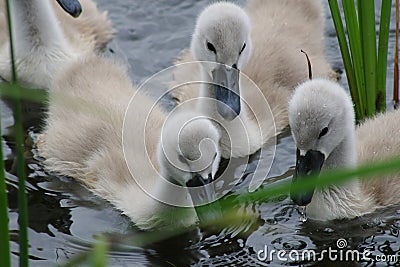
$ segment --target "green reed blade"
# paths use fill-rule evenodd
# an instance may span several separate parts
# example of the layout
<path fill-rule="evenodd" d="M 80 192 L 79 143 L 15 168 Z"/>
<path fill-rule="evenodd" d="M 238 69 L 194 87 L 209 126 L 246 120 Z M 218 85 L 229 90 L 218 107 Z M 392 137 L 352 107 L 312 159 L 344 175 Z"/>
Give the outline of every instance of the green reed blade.
<path fill-rule="evenodd" d="M 91 257 L 91 266 L 94 267 L 106 267 L 107 265 L 107 259 L 108 243 L 107 239 L 103 237 L 99 237 L 99 238 L 95 244 Z"/>
<path fill-rule="evenodd" d="M 20 87 L 19 90 L 13 90 L 13 86 L 7 83 L 5 83 L 0 85 L 0 97 L 5 97 L 8 99 L 18 100 L 23 100 L 31 102 L 40 103 L 44 103 L 49 100 L 48 99 L 48 91 L 44 89 L 38 89 L 26 88 Z M 63 97 L 65 96 L 61 96 L 59 97 Z"/>
<path fill-rule="evenodd" d="M 360 120 L 364 117 L 363 107 L 361 101 L 359 97 L 353 64 L 351 59 L 344 29 L 340 12 L 337 0 L 330 0 L 328 1 L 337 36 L 340 49 L 342 56 L 350 91 L 353 101 L 355 104 L 356 119 Z"/>
<path fill-rule="evenodd" d="M 311 189 L 325 187 L 334 184 L 339 184 L 357 178 L 367 179 L 373 176 L 385 174 L 400 170 L 400 158 L 393 158 L 385 161 L 372 164 L 366 164 L 354 169 L 337 169 L 328 171 L 319 175 L 318 179 L 313 179 L 311 177 L 300 184 L 292 185 L 290 181 L 282 183 L 277 186 L 273 186 L 255 192 L 251 194 L 244 194 L 243 196 L 239 196 L 240 200 L 236 199 L 235 201 L 261 201 L 266 200 L 271 196 L 275 196 L 288 193 L 291 190 L 296 193 Z"/>
<path fill-rule="evenodd" d="M 376 40 L 375 17 L 375 9 L 374 0 L 359 0 L 361 9 L 359 13 L 359 25 L 360 31 L 362 38 L 362 49 L 364 68 L 365 93 L 367 102 L 366 103 L 367 116 L 371 117 L 375 115 L 376 109 L 377 92 L 376 88 L 376 84 L 377 58 Z"/>
<path fill-rule="evenodd" d="M 10 257 L 9 228 L 8 205 L 7 192 L 5 174 L 5 169 L 4 162 L 2 144 L 0 147 L 0 226 L 1 224 L 0 231 L 0 266 L 11 266 Z M 0 120 L 0 137 L 1 135 L 1 118 Z"/>
<path fill-rule="evenodd" d="M 316 188 L 319 188 L 335 184 L 343 183 L 352 179 L 371 179 L 372 175 L 375 180 L 377 176 L 394 172 L 395 171 L 400 171 L 400 158 L 393 158 L 382 162 L 366 164 L 354 169 L 339 169 L 327 171 L 319 175 L 318 179 L 307 179 L 300 183 L 293 186 L 289 180 L 274 184 L 264 188 L 260 188 L 254 192 L 241 193 L 240 195 L 233 198 L 224 198 L 217 201 L 224 212 L 229 211 L 237 217 L 234 219 L 230 216 L 208 221 L 202 223 L 202 225 L 206 225 L 222 228 L 231 225 L 234 220 L 238 221 L 247 219 L 249 215 L 243 215 L 235 209 L 239 204 L 262 202 L 277 196 L 283 195 L 287 195 L 290 190 L 294 192 L 299 192 Z M 130 236 L 130 244 L 141 247 L 170 238 L 193 230 L 193 227 L 176 229 L 173 225 L 170 230 L 165 229 L 156 229 L 150 232 L 142 232 L 133 238 Z M 183 213 L 180 209 L 171 209 L 166 212 L 166 216 L 172 216 L 178 220 Z M 252 216 L 258 216 L 256 214 Z"/>
<path fill-rule="evenodd" d="M 395 45 L 394 74 L 393 97 L 394 105 L 394 109 L 398 109 L 399 105 L 399 0 L 396 0 L 396 35 L 395 33 L 396 38 Z"/>
<path fill-rule="evenodd" d="M 18 211 L 19 215 L 18 219 L 19 227 L 19 245 L 20 253 L 19 257 L 20 261 L 20 267 L 24 267 L 29 266 L 28 259 L 29 256 L 28 251 L 29 240 L 28 239 L 28 210 L 27 206 L 26 179 L 25 169 L 24 148 L 24 138 L 22 122 L 21 105 L 20 100 L 14 100 L 14 113 L 16 142 L 17 160 L 17 174 L 19 179 L 18 188 Z M 15 85 L 13 90 L 19 90 L 19 86 Z"/>
<path fill-rule="evenodd" d="M 355 7 L 353 0 L 342 0 L 343 10 L 347 28 L 350 50 L 355 76 L 357 88 L 357 92 L 364 116 L 368 114 L 367 109 L 367 100 L 365 92 L 364 68 L 363 65 L 363 57 L 361 41 L 360 30 Z"/>
<path fill-rule="evenodd" d="M 19 99 L 14 99 L 14 113 L 16 141 L 17 167 L 17 174 L 19 178 L 18 189 L 18 205 L 19 215 L 18 219 L 19 227 L 19 263 L 20 267 L 24 267 L 29 266 L 28 257 L 29 256 L 28 251 L 28 214 L 26 190 L 25 179 L 25 172 L 24 147 L 24 139 L 22 123 L 22 119 L 21 104 Z M 14 88 L 20 95 L 20 88 L 16 83 L 17 79 L 17 75 L 15 63 L 14 50 L 14 45 L 12 33 L 12 28 L 10 6 L 10 1 L 6 0 L 8 25 L 10 44 L 10 49 L 12 68 L 12 83 Z"/>
<path fill-rule="evenodd" d="M 104 267 L 108 266 L 107 263 L 107 253 L 109 249 L 109 244 L 108 240 L 104 237 L 100 236 L 97 240 L 92 250 L 83 252 L 78 255 L 74 257 L 66 263 L 61 265 L 60 267 L 68 267 L 85 266 L 100 267 Z"/>
<path fill-rule="evenodd" d="M 378 49 L 378 54 L 376 83 L 377 97 L 376 106 L 377 112 L 384 112 L 386 109 L 386 91 L 387 69 L 388 45 L 390 25 L 391 12 L 392 0 L 382 0 L 381 12 L 380 21 L 379 38 Z"/>
<path fill-rule="evenodd" d="M 363 5 L 363 1 L 361 0 L 356 0 L 357 8 L 358 20 L 360 23 L 361 24 L 361 23 L 363 19 L 363 10 L 362 12 Z M 364 31 L 360 30 L 360 40 L 362 44 L 363 42 L 363 32 Z M 360 24 L 360 29 L 362 26 L 362 24 L 361 26 Z M 343 0 L 345 1 L 347 0 Z"/>
<path fill-rule="evenodd" d="M 11 65 L 12 77 L 12 81 L 15 82 L 17 81 L 17 74 L 15 62 L 14 45 L 13 45 L 12 28 L 11 15 L 10 4 L 10 0 L 6 0 L 7 16 L 8 30 L 9 32 L 10 48 Z"/>

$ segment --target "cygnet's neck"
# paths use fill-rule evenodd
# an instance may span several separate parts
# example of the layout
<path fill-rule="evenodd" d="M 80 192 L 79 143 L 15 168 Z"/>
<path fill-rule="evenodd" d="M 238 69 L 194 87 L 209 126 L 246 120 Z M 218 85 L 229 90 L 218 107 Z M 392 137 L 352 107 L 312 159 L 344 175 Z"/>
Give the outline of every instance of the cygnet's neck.
<path fill-rule="evenodd" d="M 215 103 L 211 103 L 213 102 L 209 100 L 211 99 L 215 99 L 214 87 L 213 86 L 213 81 L 209 74 L 206 71 L 203 66 L 200 66 L 201 79 L 202 83 L 200 85 L 200 97 L 205 99 L 200 99 L 198 103 L 198 109 L 203 113 L 209 116 L 215 117 L 216 114 L 217 116 L 217 111 L 215 107 Z"/>
<path fill-rule="evenodd" d="M 343 139 L 335 149 L 331 152 L 329 156 L 325 161 L 323 166 L 323 170 L 339 168 L 352 167 L 356 165 L 357 159 L 356 142 L 355 133 L 355 129 L 353 125 L 351 128 L 347 128 L 345 135 Z"/>
<path fill-rule="evenodd" d="M 11 3 L 11 10 L 13 30 L 14 40 L 18 40 L 15 43 L 15 49 L 17 53 L 30 53 L 34 49 L 40 48 L 47 49 L 51 48 L 54 46 L 65 50 L 67 46 L 62 29 L 56 17 L 56 15 L 49 0 L 12 0 Z"/>
<path fill-rule="evenodd" d="M 196 212 L 194 208 L 178 208 L 181 210 L 177 210 L 175 206 L 169 205 L 162 201 L 166 199 L 170 201 L 172 197 L 181 198 L 177 200 L 183 202 L 186 195 L 169 190 L 165 185 L 165 181 L 160 177 L 147 177 L 150 178 L 147 182 L 151 183 L 151 187 L 149 191 L 143 188 L 138 187 L 137 183 L 131 183 L 124 185 L 118 194 L 122 197 L 114 204 L 120 209 L 136 223 L 136 225 L 142 229 L 154 229 L 166 226 L 171 227 L 187 227 L 195 224 L 197 220 Z"/>
<path fill-rule="evenodd" d="M 329 186 L 316 191 L 311 203 L 307 207 L 307 215 L 311 218 L 321 220 L 329 220 L 343 218 L 351 218 L 365 214 L 373 204 L 372 198 L 368 195 L 365 195 L 362 191 L 359 179 L 353 179 L 343 184 Z M 331 153 L 324 163 L 323 170 L 339 168 L 354 167 L 357 161 L 357 156 L 355 134 L 355 129 L 354 126 L 347 128 L 344 139 L 340 143 Z"/>
<path fill-rule="evenodd" d="M 193 203 L 191 199 L 190 195 L 186 187 L 180 186 L 176 184 L 173 179 L 168 173 L 168 172 L 162 168 L 158 177 L 155 177 L 154 196 L 159 200 L 165 200 L 163 202 L 167 202 L 168 205 L 183 207 L 193 207 Z"/>
<path fill-rule="evenodd" d="M 226 120 L 221 116 L 217 110 L 213 81 L 210 75 L 205 70 L 203 66 L 200 66 L 201 74 L 201 78 L 203 82 L 200 86 L 200 95 L 201 99 L 198 101 L 197 108 L 203 114 L 212 118 L 219 130 L 221 134 L 220 146 L 223 158 L 229 158 L 233 157 L 235 158 L 247 156 L 257 151 L 263 144 L 263 137 L 260 131 L 260 125 L 254 120 L 248 118 L 247 107 L 241 99 L 241 111 L 238 117 L 231 121 Z M 239 86 L 242 86 L 239 79 Z"/>

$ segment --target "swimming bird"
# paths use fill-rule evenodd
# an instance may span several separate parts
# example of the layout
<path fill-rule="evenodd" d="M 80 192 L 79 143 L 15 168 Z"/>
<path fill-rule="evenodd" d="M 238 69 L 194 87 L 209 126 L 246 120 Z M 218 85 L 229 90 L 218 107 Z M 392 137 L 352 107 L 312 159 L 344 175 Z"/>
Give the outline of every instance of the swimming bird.
<path fill-rule="evenodd" d="M 198 101 L 198 108 L 204 113 L 217 120 L 223 128 L 222 132 L 221 147 L 224 158 L 245 156 L 253 153 L 288 125 L 287 110 L 287 102 L 295 86 L 307 79 L 307 73 L 300 49 L 308 51 L 314 65 L 316 77 L 331 77 L 333 73 L 324 54 L 323 21 L 323 7 L 319 0 L 302 1 L 284 0 L 249 0 L 245 10 L 233 3 L 223 2 L 215 3 L 205 8 L 198 18 L 191 42 L 190 50 L 185 51 L 177 62 L 173 86 L 179 86 L 170 92 L 180 105 L 189 99 L 200 97 L 215 99 L 217 101 Z M 199 63 L 186 64 L 197 60 Z M 199 87 L 198 80 L 203 82 Z"/>
<path fill-rule="evenodd" d="M 16 69 L 19 83 L 27 87 L 49 89 L 52 80 L 63 67 L 66 61 L 70 61 L 84 56 L 93 52 L 100 53 L 104 50 L 106 45 L 111 39 L 114 33 L 111 23 L 106 12 L 101 13 L 97 8 L 95 3 L 91 0 L 82 1 L 82 14 L 77 18 L 71 17 L 67 12 L 75 16 L 79 14 L 79 10 L 74 10 L 74 5 L 80 5 L 76 0 L 59 0 L 58 3 L 54 0 L 12 0 L 10 4 L 13 34 Z M 0 77 L 7 81 L 12 81 L 10 48 L 5 0 L 0 0 Z"/>
<path fill-rule="evenodd" d="M 107 200 L 126 215 L 141 229 L 150 229 L 167 225 L 178 227 L 191 225 L 197 221 L 191 197 L 191 188 L 206 187 L 204 195 L 207 199 L 213 181 L 219 165 L 220 157 L 219 145 L 220 134 L 213 124 L 207 119 L 189 112 L 178 111 L 167 113 L 145 92 L 133 87 L 124 67 L 114 61 L 96 56 L 91 56 L 72 63 L 54 82 L 50 90 L 49 109 L 45 129 L 38 142 L 38 149 L 41 156 L 45 158 L 46 169 L 55 173 L 73 178 L 81 182 L 95 194 Z M 177 218 L 177 214 L 169 211 L 179 205 L 187 216 Z"/>
<path fill-rule="evenodd" d="M 289 118 L 291 130 L 297 147 L 296 173 L 292 182 L 299 183 L 309 175 L 336 168 L 354 167 L 360 164 L 367 164 L 400 156 L 400 141 L 397 135 L 400 131 L 400 111 L 388 112 L 366 120 L 360 126 L 355 126 L 355 118 L 353 104 L 350 97 L 341 86 L 332 81 L 321 79 L 316 79 L 303 83 L 297 87 L 292 98 L 289 103 Z M 327 186 L 315 191 L 309 191 L 291 195 L 294 202 L 300 206 L 306 206 L 307 216 L 317 220 L 327 220 L 356 217 L 399 202 L 400 185 L 399 181 L 400 173 L 395 173 L 382 175 L 373 179 L 354 179 L 343 184 Z"/>

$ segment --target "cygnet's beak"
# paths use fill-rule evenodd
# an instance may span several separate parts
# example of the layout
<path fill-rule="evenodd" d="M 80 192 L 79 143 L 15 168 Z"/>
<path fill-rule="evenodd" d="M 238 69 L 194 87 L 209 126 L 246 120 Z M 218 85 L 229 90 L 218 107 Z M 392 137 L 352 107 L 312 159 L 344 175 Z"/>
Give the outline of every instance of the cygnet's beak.
<path fill-rule="evenodd" d="M 319 174 L 325 160 L 324 154 L 318 151 L 311 150 L 307 151 L 305 155 L 300 155 L 300 151 L 301 150 L 297 149 L 296 158 L 296 165 L 295 172 L 292 179 L 292 185 L 296 185 L 307 179 L 314 178 Z M 305 190 L 300 192 L 296 190 L 294 193 L 293 188 L 290 193 L 290 196 L 293 202 L 300 206 L 304 206 L 308 205 L 311 201 L 314 193 L 315 187 L 309 190 Z"/>
<path fill-rule="evenodd" d="M 195 188 L 198 190 L 190 190 L 191 196 L 194 203 L 194 204 L 198 203 L 202 203 L 214 201 L 213 197 L 215 196 L 215 192 L 214 188 L 211 184 L 213 180 L 212 175 L 210 174 L 206 177 L 201 176 L 200 174 L 196 174 L 193 178 L 186 183 L 186 186 L 190 188 Z M 192 194 L 194 193 L 199 193 L 197 194 Z"/>
<path fill-rule="evenodd" d="M 82 11 L 82 8 L 80 2 L 77 0 L 57 0 L 58 4 L 62 7 L 64 11 L 71 15 L 73 17 L 79 17 Z"/>
<path fill-rule="evenodd" d="M 216 199 L 216 194 L 213 182 L 213 178 L 212 174 L 207 175 L 209 176 L 204 177 L 197 173 L 191 180 L 186 183 L 187 187 L 189 188 L 189 192 L 196 210 L 196 212 L 200 222 L 207 222 L 215 220 L 221 218 L 222 214 L 221 208 L 218 202 L 214 202 Z"/>
<path fill-rule="evenodd" d="M 240 97 L 239 80 L 239 76 L 240 72 L 235 66 L 231 67 L 226 66 L 221 64 L 212 72 L 215 94 L 217 102 L 217 109 L 220 115 L 225 119 L 229 121 L 233 120 L 240 114 L 241 108 Z"/>

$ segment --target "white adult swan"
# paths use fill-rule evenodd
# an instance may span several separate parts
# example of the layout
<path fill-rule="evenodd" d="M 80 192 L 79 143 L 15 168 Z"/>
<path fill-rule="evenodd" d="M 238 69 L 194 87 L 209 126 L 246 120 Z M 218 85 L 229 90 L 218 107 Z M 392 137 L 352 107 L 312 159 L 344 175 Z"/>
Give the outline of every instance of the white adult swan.
<path fill-rule="evenodd" d="M 304 177 L 311 173 L 342 167 L 352 167 L 359 164 L 365 164 L 400 156 L 400 140 L 398 136 L 400 129 L 400 110 L 378 115 L 374 119 L 369 119 L 359 126 L 355 128 L 355 122 L 353 104 L 350 97 L 341 86 L 334 82 L 322 79 L 316 79 L 304 83 L 298 86 L 289 104 L 289 119 L 292 132 L 297 148 L 296 176 L 293 181 L 298 182 Z M 313 193 L 307 192 L 291 195 L 294 202 L 301 206 L 307 205 L 306 209 L 308 217 L 319 220 L 329 220 L 343 218 L 350 218 L 362 215 L 392 204 L 399 203 L 400 185 L 399 179 L 400 172 L 388 175 L 383 175 L 374 179 L 361 180 L 355 179 L 341 185 L 331 185 Z"/>
<path fill-rule="evenodd" d="M 181 86 L 171 92 L 172 96 L 180 103 L 198 96 L 216 98 L 219 102 L 199 102 L 200 110 L 220 122 L 234 141 L 231 143 L 226 133 L 222 131 L 221 149 L 224 157 L 239 157 L 251 154 L 260 148 L 267 140 L 275 135 L 274 122 L 278 133 L 288 124 L 287 113 L 287 101 L 294 87 L 307 79 L 307 68 L 300 50 L 302 49 L 308 52 L 315 66 L 315 76 L 328 77 L 332 72 L 324 54 L 323 21 L 323 8 L 320 0 L 295 1 L 291 0 L 249 0 L 246 11 L 233 3 L 221 2 L 210 5 L 199 15 L 189 51 L 184 52 L 177 64 L 200 60 L 202 63 L 178 67 L 174 74 L 174 86 L 201 80 L 208 83 L 200 86 L 196 84 Z M 242 75 L 238 81 L 240 70 L 246 75 L 261 89 L 260 93 L 253 84 Z M 273 116 L 271 117 L 264 97 L 268 100 Z M 213 62 L 227 65 L 209 64 Z M 232 90 L 223 89 L 224 85 Z M 240 126 L 239 119 L 245 126 Z M 215 82 L 221 86 L 214 86 Z"/>
<path fill-rule="evenodd" d="M 14 39 L 14 47 L 18 78 L 19 82 L 29 87 L 38 88 L 49 88 L 51 81 L 63 67 L 65 62 L 83 57 L 89 53 L 102 51 L 111 39 L 114 32 L 106 12 L 101 14 L 92 0 L 86 0 L 81 3 L 83 11 L 79 18 L 73 18 L 68 14 L 53 0 L 11 0 L 10 5 Z M 6 15 L 5 0 L 0 0 L 0 77 L 8 81 L 11 81 L 11 66 L 10 47 Z M 67 4 L 78 0 L 60 0 L 59 2 Z"/>
<path fill-rule="evenodd" d="M 108 60 L 93 56 L 86 59 L 80 60 L 73 64 L 56 79 L 50 91 L 49 109 L 45 130 L 38 143 L 40 155 L 46 159 L 44 163 L 47 169 L 56 173 L 74 178 L 83 183 L 94 193 L 107 200 L 129 217 L 139 228 L 146 229 L 168 225 L 177 227 L 191 225 L 197 220 L 193 208 L 186 209 L 187 217 L 175 218 L 173 213 L 165 213 L 171 206 L 153 199 L 152 195 L 169 203 L 179 203 L 187 207 L 191 206 L 191 200 L 185 187 L 207 185 L 214 179 L 220 160 L 220 154 L 218 145 L 220 137 L 219 132 L 209 120 L 202 118 L 190 121 L 195 115 L 182 112 L 173 113 L 167 121 L 167 114 L 157 105 L 153 106 L 156 101 L 132 86 L 124 68 Z M 177 189 L 167 185 L 165 179 L 178 185 L 184 186 Z M 126 111 L 132 97 L 132 106 Z M 212 141 L 203 143 L 202 139 Z"/>

